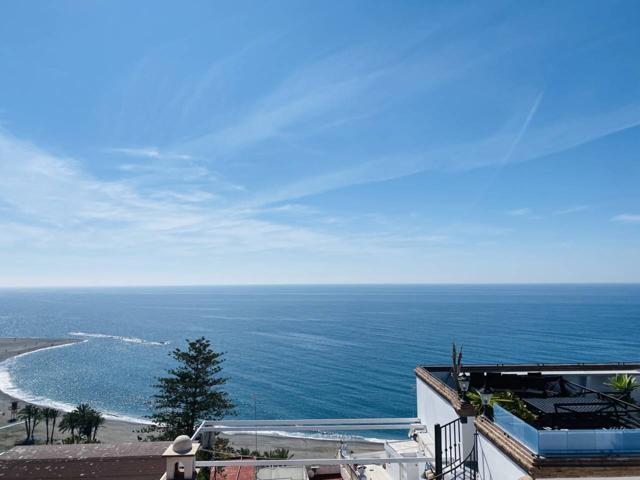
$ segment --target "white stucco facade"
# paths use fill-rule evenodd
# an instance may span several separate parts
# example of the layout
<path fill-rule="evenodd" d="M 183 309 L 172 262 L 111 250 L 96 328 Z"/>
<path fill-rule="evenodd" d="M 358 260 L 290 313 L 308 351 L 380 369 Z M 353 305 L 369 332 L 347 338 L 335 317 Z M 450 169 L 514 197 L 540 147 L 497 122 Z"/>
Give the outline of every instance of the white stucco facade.
<path fill-rule="evenodd" d="M 421 422 L 426 426 L 429 433 L 433 436 L 433 428 L 436 423 L 443 425 L 458 418 L 458 414 L 451 404 L 443 398 L 420 378 L 416 378 L 417 410 L 417 415 Z"/>
<path fill-rule="evenodd" d="M 427 432 L 433 437 L 435 423 L 436 424 L 444 425 L 459 418 L 459 415 L 449 402 L 442 397 L 422 380 L 418 377 L 416 390 L 417 394 L 417 414 L 421 421 L 427 428 Z M 467 417 L 466 422 L 461 424 L 461 431 L 463 439 L 463 457 L 466 457 L 471 451 L 473 447 L 475 429 L 474 424 L 474 417 Z"/>
<path fill-rule="evenodd" d="M 481 480 L 518 480 L 524 477 L 528 478 L 527 472 L 524 470 L 498 449 L 494 444 L 481 434 L 478 434 L 478 467 Z"/>

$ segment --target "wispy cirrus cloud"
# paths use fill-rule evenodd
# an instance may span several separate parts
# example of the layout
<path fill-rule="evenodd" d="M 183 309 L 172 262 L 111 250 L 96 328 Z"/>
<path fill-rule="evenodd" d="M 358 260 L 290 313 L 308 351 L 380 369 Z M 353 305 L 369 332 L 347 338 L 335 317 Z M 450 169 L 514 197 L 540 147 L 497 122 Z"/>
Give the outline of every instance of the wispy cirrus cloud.
<path fill-rule="evenodd" d="M 510 210 L 506 212 L 505 213 L 510 216 L 526 216 L 531 214 L 532 212 L 533 211 L 529 208 L 518 208 L 520 209 L 516 209 Z"/>
<path fill-rule="evenodd" d="M 640 127 L 640 105 L 625 107 L 602 114 L 570 119 L 559 119 L 540 126 L 530 126 L 532 110 L 527 110 L 526 137 L 522 134 L 522 125 L 515 121 L 505 126 L 499 131 L 473 142 L 456 144 L 425 150 L 419 153 L 401 151 L 394 155 L 388 155 L 371 158 L 358 162 L 357 158 L 350 158 L 348 167 L 300 179 L 283 186 L 267 195 L 260 193 L 263 202 L 285 201 L 323 193 L 342 188 L 370 183 L 391 181 L 413 175 L 428 172 L 465 172 L 477 169 L 504 165 L 504 159 L 506 154 L 510 164 L 537 160 L 594 142 L 613 134 Z M 536 111 L 542 98 L 538 97 Z M 514 115 L 514 119 L 520 119 L 521 115 Z M 518 142 L 514 142 L 514 138 L 519 138 Z"/>
<path fill-rule="evenodd" d="M 333 116 L 339 111 L 343 111 L 346 104 L 352 102 L 358 93 L 370 83 L 376 72 L 363 73 L 359 74 L 355 72 L 347 76 L 335 78 L 326 78 L 327 73 L 335 71 L 330 68 L 323 70 L 314 65 L 291 76 L 265 98 L 257 102 L 251 109 L 229 126 L 191 140 L 181 145 L 182 148 L 199 150 L 206 149 L 223 153 L 234 152 L 272 138 L 288 134 L 290 129 L 294 129 L 307 122 L 321 122 L 323 127 L 327 121 L 337 125 L 352 118 L 358 119 L 362 117 L 347 113 L 340 122 Z M 310 72 L 314 72 L 316 78 L 312 77 Z"/>
<path fill-rule="evenodd" d="M 135 182 L 99 179 L 85 172 L 80 163 L 70 158 L 58 156 L 0 131 L 0 204 L 10 205 L 14 220 L 1 222 L 0 245 L 30 245 L 37 250 L 66 249 L 74 248 L 80 258 L 85 252 L 108 251 L 115 255 L 133 251 L 142 257 L 149 255 L 219 255 L 292 249 L 319 252 L 328 251 L 339 252 L 393 249 L 398 242 L 386 241 L 384 236 L 359 237 L 326 232 L 319 229 L 261 218 L 266 210 L 277 213 L 316 214 L 316 210 L 301 205 L 291 204 L 264 210 L 215 203 L 216 193 L 189 189 L 186 194 L 162 189 L 135 189 Z M 179 188 L 179 180 L 173 187 Z"/>
<path fill-rule="evenodd" d="M 568 207 L 556 210 L 553 213 L 553 215 L 566 215 L 576 213 L 584 212 L 590 209 L 592 207 L 589 205 L 576 205 L 574 206 Z"/>
<path fill-rule="evenodd" d="M 640 224 L 640 214 L 634 214 L 627 213 L 623 214 L 620 214 L 615 216 L 611 218 L 612 221 L 622 223 L 636 224 Z"/>
<path fill-rule="evenodd" d="M 454 42 L 431 42 L 437 31 L 408 35 L 392 49 L 363 43 L 300 63 L 270 89 L 235 109 L 206 133 L 193 135 L 192 139 L 179 141 L 162 151 L 156 147 L 121 147 L 114 150 L 122 154 L 147 159 L 210 157 L 214 163 L 230 159 L 242 164 L 249 173 L 257 162 L 270 162 L 282 169 L 282 161 L 298 165 L 306 160 L 290 160 L 281 152 L 251 154 L 250 149 L 272 141 L 298 152 L 311 152 L 315 165 L 327 165 L 294 177 L 290 172 L 278 183 L 249 189 L 256 193 L 249 202 L 253 205 L 293 200 L 351 186 L 388 181 L 430 171 L 460 172 L 534 160 L 563 152 L 640 125 L 640 105 L 632 105 L 573 116 L 569 113 L 545 117 L 545 122 L 537 122 L 538 113 L 546 110 L 545 88 L 530 87 L 518 94 L 505 121 L 480 137 L 414 144 L 390 149 L 391 153 L 360 152 L 347 146 L 345 152 L 308 141 L 328 129 L 342 130 L 388 112 L 399 99 L 426 95 L 451 81 L 499 61 L 501 57 L 527 45 L 548 40 L 519 35 L 503 47 L 495 48 L 495 38 L 503 33 L 501 27 L 481 31 L 473 31 Z M 214 61 L 193 97 L 201 100 L 210 87 L 224 77 L 229 61 Z M 242 49 L 240 55 L 233 55 L 232 65 L 248 51 Z M 439 121 L 426 115 L 422 120 L 426 124 Z M 126 163 L 122 169 L 145 168 Z M 368 143 L 356 136 L 353 142 Z M 394 95 L 386 95 L 391 87 Z"/>
<path fill-rule="evenodd" d="M 193 191 L 188 195 L 160 190 L 145 193 L 134 189 L 128 182 L 100 180 L 85 173 L 75 160 L 55 156 L 28 143 L 0 132 L 0 199 L 13 207 L 14 215 L 25 221 L 21 230 L 15 226 L 21 224 L 14 220 L 13 232 L 29 233 L 31 228 L 46 229 L 51 240 L 81 239 L 88 234 L 94 238 L 94 247 L 108 248 L 115 245 L 137 248 L 162 245 L 194 246 L 251 244 L 253 248 L 272 248 L 298 240 L 313 241 L 315 234 L 291 227 L 242 217 L 229 210 L 198 206 L 198 201 L 211 198 L 209 192 Z M 113 244 L 114 236 L 119 239 Z"/>
<path fill-rule="evenodd" d="M 528 38 L 514 38 L 512 42 L 496 45 L 494 36 L 500 34 L 498 29 L 469 33 L 452 42 L 430 42 L 436 33 L 451 26 L 451 18 L 438 27 L 405 33 L 400 41 L 395 40 L 393 46 L 379 41 L 364 42 L 319 56 L 299 65 L 270 91 L 244 109 L 237 112 L 224 126 L 180 144 L 181 148 L 227 153 L 232 153 L 272 139 L 312 136 L 327 129 L 341 129 L 352 123 L 361 122 L 392 107 L 395 101 L 438 89 L 448 81 L 459 78 L 475 68 L 494 61 L 501 56 L 529 42 Z M 392 96 L 388 95 L 390 87 L 394 91 Z"/>
<path fill-rule="evenodd" d="M 138 157 L 151 159 L 170 160 L 190 160 L 194 158 L 192 155 L 168 151 L 164 151 L 156 147 L 118 147 L 109 149 L 110 152 L 117 153 L 132 157 Z"/>

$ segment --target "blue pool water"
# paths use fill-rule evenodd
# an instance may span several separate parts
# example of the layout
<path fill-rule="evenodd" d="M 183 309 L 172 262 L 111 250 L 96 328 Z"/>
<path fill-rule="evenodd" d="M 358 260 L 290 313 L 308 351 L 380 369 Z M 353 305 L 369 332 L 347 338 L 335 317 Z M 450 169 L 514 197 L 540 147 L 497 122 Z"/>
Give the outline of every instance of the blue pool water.
<path fill-rule="evenodd" d="M 466 362 L 547 362 L 640 361 L 640 285 L 574 285 L 512 286 L 285 286 L 0 290 L 0 336 L 64 336 L 81 333 L 87 342 L 19 357 L 5 366 L 3 381 L 26 398 L 72 405 L 84 400 L 107 412 L 134 417 L 145 416 L 154 378 L 171 366 L 170 349 L 184 345 L 184 339 L 206 335 L 217 349 L 226 352 L 225 374 L 229 377 L 228 390 L 238 406 L 239 417 L 253 418 L 255 397 L 258 417 L 273 418 L 413 416 L 415 412 L 413 367 L 421 363 L 448 363 L 451 342 L 463 343 Z"/>

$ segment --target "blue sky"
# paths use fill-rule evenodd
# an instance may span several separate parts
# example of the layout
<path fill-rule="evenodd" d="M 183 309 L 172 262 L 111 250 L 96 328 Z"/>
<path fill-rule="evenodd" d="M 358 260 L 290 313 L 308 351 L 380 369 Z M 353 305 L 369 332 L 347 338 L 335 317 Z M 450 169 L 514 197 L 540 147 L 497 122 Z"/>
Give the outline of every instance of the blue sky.
<path fill-rule="evenodd" d="M 3 3 L 0 7 L 0 273 L 0 286 L 402 282 L 640 282 L 640 4 L 636 2 L 374 2 L 370 1 L 276 2 L 43 1 Z"/>

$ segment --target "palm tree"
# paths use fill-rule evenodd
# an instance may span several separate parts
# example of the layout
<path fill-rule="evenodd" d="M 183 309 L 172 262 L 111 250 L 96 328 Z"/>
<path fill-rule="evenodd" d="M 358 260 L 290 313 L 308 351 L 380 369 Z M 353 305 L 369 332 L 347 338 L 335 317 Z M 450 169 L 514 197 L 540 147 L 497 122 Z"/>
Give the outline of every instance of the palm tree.
<path fill-rule="evenodd" d="M 251 457 L 260 458 L 261 456 L 260 452 L 257 450 L 251 450 L 248 448 L 243 448 L 245 447 L 238 449 L 237 454 L 243 457 Z"/>
<path fill-rule="evenodd" d="M 92 424 L 92 419 L 94 415 L 95 410 L 91 408 L 89 404 L 84 403 L 78 405 L 74 410 L 78 417 L 78 425 L 79 435 L 83 436 L 88 440 L 90 440 L 92 436 L 93 425 Z"/>
<path fill-rule="evenodd" d="M 42 417 L 44 418 L 46 429 L 46 444 L 53 443 L 53 436 L 55 429 L 55 425 L 58 414 L 58 410 L 51 408 L 42 408 Z M 50 419 L 52 422 L 52 427 L 50 432 L 49 425 Z"/>
<path fill-rule="evenodd" d="M 34 433 L 36 425 L 37 425 L 42 417 L 41 409 L 34 405 L 27 404 L 26 406 L 21 409 L 18 413 L 18 418 L 25 421 L 26 439 L 26 443 L 34 443 Z"/>
<path fill-rule="evenodd" d="M 75 410 L 70 412 L 63 414 L 62 419 L 58 427 L 60 432 L 63 433 L 69 432 L 70 434 L 71 443 L 75 443 L 78 437 L 76 434 L 76 430 L 80 426 L 78 412 Z"/>
<path fill-rule="evenodd" d="M 42 411 L 40 407 L 34 406 L 34 413 L 31 434 L 31 439 L 33 443 L 35 441 L 34 438 L 35 429 L 37 425 L 42 419 Z"/>
<path fill-rule="evenodd" d="M 90 436 L 92 442 L 97 442 L 97 433 L 99 428 L 105 423 L 105 419 L 100 412 L 92 408 L 91 414 L 89 420 L 88 418 L 88 423 L 92 432 L 91 437 Z"/>
<path fill-rule="evenodd" d="M 72 411 L 64 414 L 60 423 L 59 428 L 60 432 L 70 432 L 71 436 L 70 439 L 71 443 L 89 443 L 97 441 L 97 433 L 99 429 L 106 422 L 101 413 L 87 404 L 80 404 Z"/>
<path fill-rule="evenodd" d="M 612 388 L 621 395 L 621 399 L 630 403 L 635 403 L 632 397 L 632 393 L 637 389 L 640 388 L 640 384 L 637 383 L 636 377 L 625 373 L 626 374 L 617 374 L 609 378 L 604 384 Z"/>
<path fill-rule="evenodd" d="M 32 409 L 32 405 L 27 405 L 19 410 L 17 416 L 18 420 L 24 420 L 26 433 L 26 438 L 25 442 L 28 442 L 31 436 Z"/>
<path fill-rule="evenodd" d="M 293 458 L 293 454 L 290 455 L 290 453 L 289 449 L 281 448 L 277 448 L 268 452 L 268 458 L 275 459 L 283 459 L 285 460 Z"/>
<path fill-rule="evenodd" d="M 50 420 L 52 420 L 51 434 L 50 437 L 50 443 L 53 444 L 54 440 L 54 435 L 56 424 L 56 423 L 59 413 L 56 409 L 51 409 L 53 410 L 50 414 Z"/>

